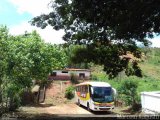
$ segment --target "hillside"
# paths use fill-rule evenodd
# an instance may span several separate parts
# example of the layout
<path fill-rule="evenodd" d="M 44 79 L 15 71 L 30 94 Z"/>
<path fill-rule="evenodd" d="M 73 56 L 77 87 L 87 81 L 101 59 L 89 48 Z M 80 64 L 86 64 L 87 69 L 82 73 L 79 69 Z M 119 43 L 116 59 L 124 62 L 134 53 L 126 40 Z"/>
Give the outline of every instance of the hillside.
<path fill-rule="evenodd" d="M 145 49 L 142 49 L 145 54 L 146 58 L 144 61 L 145 62 L 140 63 L 140 66 L 142 69 L 144 76 L 149 77 L 151 79 L 160 80 L 160 48 L 149 48 L 151 49 L 147 48 L 143 48 Z"/>
<path fill-rule="evenodd" d="M 142 53 L 143 51 L 145 58 L 144 56 L 143 61 L 140 62 L 139 65 L 141 67 L 143 75 L 143 78 L 139 78 L 134 76 L 127 77 L 123 72 L 116 78 L 112 80 L 109 80 L 107 76 L 103 71 L 103 67 L 101 66 L 97 66 L 93 68 L 92 67 L 93 71 L 92 75 L 93 79 L 94 80 L 101 81 L 105 81 L 110 83 L 111 84 L 116 88 L 118 88 L 122 81 L 129 79 L 133 79 L 138 82 L 139 87 L 138 88 L 139 95 L 141 91 L 160 91 L 160 48 L 142 48 Z"/>

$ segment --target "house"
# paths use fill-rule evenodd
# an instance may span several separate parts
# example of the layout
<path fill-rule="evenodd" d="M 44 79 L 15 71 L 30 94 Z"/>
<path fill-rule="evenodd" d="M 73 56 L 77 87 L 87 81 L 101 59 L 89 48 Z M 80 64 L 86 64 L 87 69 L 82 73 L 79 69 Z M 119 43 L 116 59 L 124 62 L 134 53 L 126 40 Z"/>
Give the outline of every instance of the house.
<path fill-rule="evenodd" d="M 91 71 L 88 69 L 79 69 L 69 68 L 65 68 L 67 69 L 59 70 L 53 70 L 51 74 L 50 74 L 48 79 L 51 80 L 67 80 L 71 79 L 71 76 L 73 75 L 79 80 L 83 80 L 81 79 L 85 80 L 89 80 L 90 79 Z"/>

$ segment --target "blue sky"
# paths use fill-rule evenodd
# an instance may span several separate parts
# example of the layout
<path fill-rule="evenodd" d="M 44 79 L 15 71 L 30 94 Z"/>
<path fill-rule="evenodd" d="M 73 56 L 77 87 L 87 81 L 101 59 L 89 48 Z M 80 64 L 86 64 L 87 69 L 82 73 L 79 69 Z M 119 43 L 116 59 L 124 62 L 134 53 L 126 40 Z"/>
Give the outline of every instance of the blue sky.
<path fill-rule="evenodd" d="M 7 25 L 8 27 L 13 25 L 21 23 L 21 21 L 27 21 L 31 20 L 33 16 L 30 14 L 26 12 L 22 14 L 20 14 L 17 12 L 17 8 L 7 0 L 1 0 L 0 3 L 0 17 L 1 15 L 0 20 L 0 24 Z"/>
<path fill-rule="evenodd" d="M 48 2 L 49 4 L 50 0 L 0 0 L 0 25 L 5 25 L 9 28 L 10 34 L 17 35 L 22 34 L 26 31 L 31 32 L 34 30 L 36 30 L 46 42 L 58 44 L 60 43 L 64 43 L 64 41 L 62 39 L 64 32 L 63 30 L 57 31 L 53 30 L 52 27 L 47 27 L 47 28 L 42 30 L 42 29 L 30 25 L 29 22 L 33 17 L 40 15 L 44 13 L 48 13 L 52 10 L 48 8 Z"/>
<path fill-rule="evenodd" d="M 64 32 L 63 30 L 57 31 L 53 30 L 52 27 L 48 27 L 45 29 L 43 29 L 43 30 L 34 26 L 32 26 L 27 22 L 29 21 L 34 17 L 39 15 L 43 13 L 48 13 L 52 10 L 50 8 L 49 10 L 48 3 L 52 0 L 0 0 L 0 25 L 6 25 L 9 29 L 11 34 L 16 35 L 22 34 L 26 31 L 31 32 L 31 31 L 36 30 L 46 42 L 55 43 L 55 44 L 64 43 L 64 42 L 62 39 Z M 160 47 L 160 35 L 159 37 L 156 37 L 150 41 L 152 41 L 152 47 Z"/>

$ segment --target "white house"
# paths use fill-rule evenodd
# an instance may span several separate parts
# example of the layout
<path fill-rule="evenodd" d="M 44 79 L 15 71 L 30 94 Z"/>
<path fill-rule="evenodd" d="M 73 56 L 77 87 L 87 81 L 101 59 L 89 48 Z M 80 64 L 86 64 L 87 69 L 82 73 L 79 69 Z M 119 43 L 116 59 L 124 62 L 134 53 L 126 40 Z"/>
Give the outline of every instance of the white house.
<path fill-rule="evenodd" d="M 141 97 L 142 111 L 147 114 L 160 114 L 160 91 L 156 91 L 152 92 L 143 92 L 141 93 Z"/>
<path fill-rule="evenodd" d="M 88 69 L 65 69 L 63 70 L 53 70 L 49 77 L 50 80 L 67 80 L 71 79 L 71 75 L 74 75 L 78 80 L 82 79 L 85 80 L 89 80 L 90 79 L 91 71 Z"/>

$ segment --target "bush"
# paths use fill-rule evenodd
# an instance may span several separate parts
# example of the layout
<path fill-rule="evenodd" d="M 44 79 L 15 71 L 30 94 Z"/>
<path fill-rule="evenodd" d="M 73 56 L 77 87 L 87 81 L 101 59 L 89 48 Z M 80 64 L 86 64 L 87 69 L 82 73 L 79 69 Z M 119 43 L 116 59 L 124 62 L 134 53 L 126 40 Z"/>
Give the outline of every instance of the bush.
<path fill-rule="evenodd" d="M 137 80 L 136 82 L 133 78 L 133 80 L 127 80 L 123 81 L 121 85 L 118 89 L 118 91 L 121 97 L 125 102 L 127 105 L 131 105 L 133 110 L 134 110 L 136 104 L 137 105 L 138 104 L 140 100 L 138 95 L 137 92 L 138 85 Z"/>
<path fill-rule="evenodd" d="M 73 84 L 77 84 L 78 82 L 77 76 L 73 73 L 71 73 L 71 83 Z"/>
<path fill-rule="evenodd" d="M 96 81 L 98 80 L 98 77 L 95 75 L 91 75 L 91 80 Z"/>
<path fill-rule="evenodd" d="M 68 99 L 72 99 L 74 96 L 74 92 L 75 88 L 73 86 L 69 86 L 68 88 L 67 86 L 65 93 L 65 97 Z"/>

